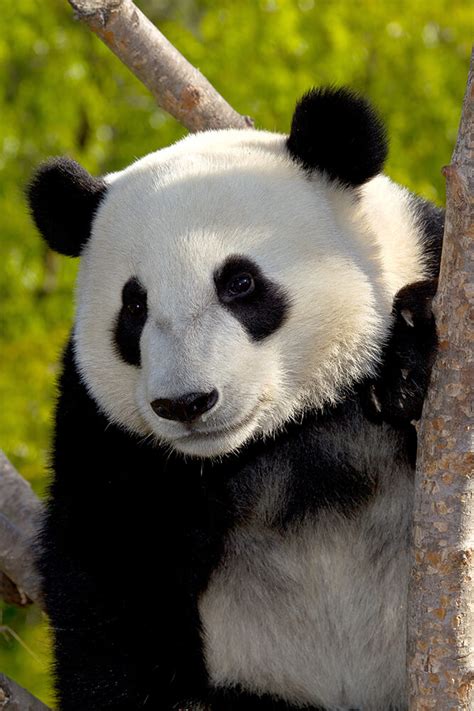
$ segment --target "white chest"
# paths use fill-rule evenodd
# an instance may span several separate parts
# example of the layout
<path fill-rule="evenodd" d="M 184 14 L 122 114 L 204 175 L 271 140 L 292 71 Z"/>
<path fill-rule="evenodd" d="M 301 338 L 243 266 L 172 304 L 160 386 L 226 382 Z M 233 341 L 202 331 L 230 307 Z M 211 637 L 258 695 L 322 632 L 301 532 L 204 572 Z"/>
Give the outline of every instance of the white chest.
<path fill-rule="evenodd" d="M 294 531 L 284 534 L 254 524 L 235 529 L 227 541 L 226 556 L 200 601 L 206 661 L 214 686 L 240 685 L 250 691 L 277 695 L 295 704 L 321 706 L 330 710 L 360 708 L 364 711 L 398 711 L 405 708 L 406 599 L 408 575 L 407 533 L 410 519 L 410 492 L 400 490 L 381 496 L 353 521 L 324 512 L 319 519 L 306 522 Z"/>

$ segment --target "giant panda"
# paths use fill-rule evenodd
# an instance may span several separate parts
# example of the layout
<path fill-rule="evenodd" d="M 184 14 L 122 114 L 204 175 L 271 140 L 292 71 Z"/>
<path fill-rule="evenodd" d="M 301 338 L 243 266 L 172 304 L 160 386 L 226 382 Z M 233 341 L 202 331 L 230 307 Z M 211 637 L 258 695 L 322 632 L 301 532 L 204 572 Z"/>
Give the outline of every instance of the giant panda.
<path fill-rule="evenodd" d="M 283 709 L 401 711 L 407 708 L 405 677 L 406 607 L 416 429 L 437 340 L 431 309 L 443 230 L 443 212 L 381 175 L 388 148 L 383 123 L 368 102 L 348 89 L 324 88 L 310 91 L 297 104 L 289 136 L 251 129 L 210 131 L 192 135 L 115 173 L 97 179 L 69 158 L 54 159 L 40 167 L 27 189 L 30 208 L 39 231 L 53 251 L 81 259 L 77 285 L 75 322 L 62 361 L 52 457 L 53 476 L 38 545 L 38 564 L 54 638 L 56 691 L 60 711 L 205 709 L 210 711 Z"/>

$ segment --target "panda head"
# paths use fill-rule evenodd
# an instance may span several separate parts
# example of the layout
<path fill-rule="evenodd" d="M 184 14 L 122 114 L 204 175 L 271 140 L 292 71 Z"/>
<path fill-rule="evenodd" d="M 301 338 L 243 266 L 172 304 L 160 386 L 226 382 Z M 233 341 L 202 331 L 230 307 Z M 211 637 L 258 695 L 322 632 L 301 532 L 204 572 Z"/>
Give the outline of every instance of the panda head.
<path fill-rule="evenodd" d="M 347 90 L 326 89 L 309 92 L 297 105 L 289 137 L 256 130 L 223 130 L 193 135 L 168 148 L 149 155 L 124 170 L 101 179 L 94 178 L 71 159 L 56 159 L 42 166 L 30 184 L 28 196 L 34 220 L 51 248 L 63 254 L 81 257 L 74 336 L 75 359 L 88 391 L 110 420 L 135 433 L 150 436 L 184 454 L 210 458 L 231 452 L 255 436 L 269 435 L 308 408 L 320 408 L 339 399 L 356 381 L 373 370 L 386 331 L 391 305 L 384 294 L 372 248 L 352 216 L 359 187 L 381 171 L 387 150 L 383 126 L 368 104 Z"/>

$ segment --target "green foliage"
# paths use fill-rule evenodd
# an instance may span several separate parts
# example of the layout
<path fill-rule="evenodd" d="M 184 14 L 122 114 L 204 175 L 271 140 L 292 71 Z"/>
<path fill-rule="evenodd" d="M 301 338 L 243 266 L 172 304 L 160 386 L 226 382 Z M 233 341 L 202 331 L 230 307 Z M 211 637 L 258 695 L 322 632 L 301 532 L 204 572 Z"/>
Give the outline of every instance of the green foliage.
<path fill-rule="evenodd" d="M 72 319 L 72 291 L 76 263 L 49 254 L 32 228 L 23 200 L 23 188 L 34 167 L 46 156 L 69 153 L 95 174 L 120 168 L 141 155 L 172 142 L 184 134 L 183 129 L 158 109 L 145 89 L 87 28 L 74 21 L 66 0 L 21 0 L 2 4 L 3 31 L 0 37 L 0 213 L 3 219 L 0 247 L 0 350 L 1 354 L 0 399 L 3 404 L 0 426 L 0 445 L 40 494 L 44 493 L 57 361 Z M 295 101 L 311 84 L 348 84 L 370 96 L 387 121 L 391 138 L 391 154 L 387 171 L 397 181 L 441 204 L 445 192 L 439 168 L 450 161 L 465 86 L 472 30 L 472 7 L 469 0 L 384 0 L 239 0 L 168 0 L 149 0 L 137 3 L 194 65 L 198 67 L 239 112 L 252 115 L 258 127 L 286 131 Z M 0 668 L 51 704 L 51 692 L 47 672 L 50 656 L 44 622 L 40 625 L 38 612 L 1 608 L 0 624 L 11 626 L 39 660 L 6 633 L 8 640 L 0 636 Z"/>

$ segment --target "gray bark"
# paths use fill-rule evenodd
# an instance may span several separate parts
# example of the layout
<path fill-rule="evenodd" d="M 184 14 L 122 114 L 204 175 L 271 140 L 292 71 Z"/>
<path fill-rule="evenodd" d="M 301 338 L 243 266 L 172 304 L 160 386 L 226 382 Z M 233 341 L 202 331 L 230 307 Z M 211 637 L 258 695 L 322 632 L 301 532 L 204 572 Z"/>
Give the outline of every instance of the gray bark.
<path fill-rule="evenodd" d="M 32 549 L 38 518 L 42 510 L 42 504 L 31 488 L 30 484 L 19 475 L 4 454 L 0 450 L 0 570 L 16 585 L 19 598 L 24 605 L 29 600 L 41 603 L 40 585 L 38 575 L 34 566 Z M 2 578 L 1 582 L 5 587 L 6 581 Z M 9 594 L 14 595 L 12 590 Z"/>
<path fill-rule="evenodd" d="M 49 711 L 49 708 L 38 699 L 0 672 L 0 708 L 6 711 Z"/>
<path fill-rule="evenodd" d="M 434 306 L 439 338 L 439 351 L 435 364 L 419 430 L 419 453 L 417 467 L 414 524 L 414 557 L 409 604 L 408 636 L 410 696 L 410 711 L 472 711 L 474 705 L 474 361 L 474 58 L 473 54 L 457 142 L 451 164 L 443 170 L 447 180 L 447 211 L 440 279 Z"/>

